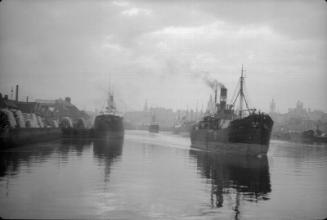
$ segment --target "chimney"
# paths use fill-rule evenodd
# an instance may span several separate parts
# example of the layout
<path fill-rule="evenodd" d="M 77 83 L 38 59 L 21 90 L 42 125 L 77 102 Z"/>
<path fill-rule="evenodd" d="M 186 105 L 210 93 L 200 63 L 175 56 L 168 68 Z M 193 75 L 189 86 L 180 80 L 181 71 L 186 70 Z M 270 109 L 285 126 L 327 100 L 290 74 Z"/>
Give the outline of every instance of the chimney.
<path fill-rule="evenodd" d="M 70 97 L 66 97 L 65 100 L 66 102 L 70 104 L 71 102 L 71 98 Z"/>
<path fill-rule="evenodd" d="M 18 102 L 19 92 L 19 87 L 20 86 L 16 85 L 16 96 L 15 101 Z"/>
<path fill-rule="evenodd" d="M 220 93 L 220 103 L 221 109 L 225 109 L 226 107 L 227 93 L 227 89 L 224 87 L 222 87 Z"/>
<path fill-rule="evenodd" d="M 217 104 L 217 85 L 215 88 L 215 94 L 214 103 Z"/>
<path fill-rule="evenodd" d="M 14 96 L 14 94 L 13 87 L 11 87 L 10 95 L 10 99 L 13 100 Z"/>

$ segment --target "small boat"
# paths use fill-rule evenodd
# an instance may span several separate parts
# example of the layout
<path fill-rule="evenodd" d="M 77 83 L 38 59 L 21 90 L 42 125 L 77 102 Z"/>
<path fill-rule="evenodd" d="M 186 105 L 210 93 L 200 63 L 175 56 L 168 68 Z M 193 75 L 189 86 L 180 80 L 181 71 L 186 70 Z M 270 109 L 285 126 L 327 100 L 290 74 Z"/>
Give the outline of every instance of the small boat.
<path fill-rule="evenodd" d="M 152 119 L 148 129 L 150 131 L 148 132 L 154 133 L 158 133 L 159 131 L 159 125 L 157 121 L 156 123 L 156 119 L 154 114 L 152 114 Z"/>
<path fill-rule="evenodd" d="M 244 86 L 243 65 L 240 80 L 240 88 L 234 101 L 228 105 L 226 104 L 227 96 L 227 89 L 222 85 L 220 85 L 220 103 L 217 103 L 217 89 L 219 85 L 218 81 L 214 87 L 215 93 L 215 112 L 206 116 L 192 127 L 191 134 L 191 139 L 192 147 L 199 148 L 211 151 L 252 155 L 264 155 L 268 153 L 270 139 L 273 123 L 273 121 L 269 115 L 262 113 L 257 113 L 255 109 L 250 109 L 247 101 L 244 95 Z M 234 110 L 234 105 L 239 98 L 239 110 Z M 246 109 L 242 109 L 245 101 Z"/>
<path fill-rule="evenodd" d="M 301 137 L 301 138 L 303 142 L 320 143 L 327 143 L 327 135 L 320 130 L 318 125 L 317 128 L 314 132 L 314 130 L 309 130 L 302 132 Z"/>

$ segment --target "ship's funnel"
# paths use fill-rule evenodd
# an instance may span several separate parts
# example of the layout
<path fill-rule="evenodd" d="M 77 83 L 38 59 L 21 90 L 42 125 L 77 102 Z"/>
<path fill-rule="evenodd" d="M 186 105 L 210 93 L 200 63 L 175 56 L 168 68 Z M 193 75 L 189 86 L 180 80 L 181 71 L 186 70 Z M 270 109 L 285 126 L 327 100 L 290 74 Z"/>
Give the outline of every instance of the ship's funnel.
<path fill-rule="evenodd" d="M 16 92 L 15 101 L 18 102 L 19 96 L 19 87 L 20 86 L 16 85 Z"/>
<path fill-rule="evenodd" d="M 226 100 L 227 98 L 227 88 L 223 87 L 221 89 L 221 95 L 220 93 L 221 98 L 220 96 L 221 100 L 223 99 Z"/>
<path fill-rule="evenodd" d="M 220 94 L 220 107 L 221 109 L 225 109 L 226 108 L 227 92 L 227 88 L 223 87 L 221 87 Z"/>
<path fill-rule="evenodd" d="M 214 99 L 216 105 L 217 103 L 217 86 L 214 91 L 215 92 L 215 96 Z"/>

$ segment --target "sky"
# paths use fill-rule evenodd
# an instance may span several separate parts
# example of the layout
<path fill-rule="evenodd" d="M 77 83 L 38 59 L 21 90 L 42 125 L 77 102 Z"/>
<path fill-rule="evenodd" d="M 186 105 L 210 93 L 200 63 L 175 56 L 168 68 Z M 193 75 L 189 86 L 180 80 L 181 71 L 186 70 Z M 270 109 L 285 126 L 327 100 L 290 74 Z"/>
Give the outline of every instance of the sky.
<path fill-rule="evenodd" d="M 136 0 L 132 1 L 118 0 L 113 1 L 103 0 L 84 1 L 80 0 L 1 0 L 0 5 L 0 92 L 7 95 L 17 83 L 20 87 L 20 99 L 53 99 L 70 96 L 73 104 L 84 110 L 101 109 L 104 105 L 109 85 L 113 88 L 116 100 L 121 111 L 138 110 L 142 109 L 146 99 L 149 106 L 179 109 L 206 107 L 211 90 L 206 84 L 204 79 L 215 79 L 227 86 L 229 99 L 233 94 L 240 76 L 242 64 L 245 70 L 246 93 L 251 106 L 264 111 L 269 111 L 269 104 L 274 98 L 279 112 L 287 112 L 288 108 L 294 107 L 297 100 L 301 100 L 306 108 L 319 109 L 327 112 L 327 2 L 323 0 L 298 1 L 294 0 L 259 1 L 223 0 L 218 1 L 208 0 L 166 0 Z"/>

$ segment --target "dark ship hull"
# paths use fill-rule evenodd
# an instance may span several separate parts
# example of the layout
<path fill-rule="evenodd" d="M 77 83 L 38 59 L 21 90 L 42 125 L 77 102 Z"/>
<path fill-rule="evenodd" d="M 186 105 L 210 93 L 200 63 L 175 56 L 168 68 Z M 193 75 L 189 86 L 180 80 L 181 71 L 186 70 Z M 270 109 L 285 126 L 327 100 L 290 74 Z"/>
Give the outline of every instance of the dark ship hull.
<path fill-rule="evenodd" d="M 215 128 L 200 128 L 195 125 L 191 131 L 191 139 L 192 147 L 213 151 L 251 155 L 267 154 L 269 148 L 269 144 L 273 123 L 272 119 L 268 115 L 262 114 L 252 114 L 244 118 L 238 119 L 231 121 L 228 127 L 219 129 Z"/>
<path fill-rule="evenodd" d="M 159 131 L 159 125 L 157 124 L 153 124 L 149 125 L 149 129 L 148 127 L 149 132 L 154 133 L 158 133 Z"/>
<path fill-rule="evenodd" d="M 92 132 L 92 136 L 95 138 L 108 139 L 120 139 L 124 137 L 123 117 L 118 115 L 112 114 L 102 114 L 104 115 L 99 115 L 95 118 L 94 127 Z"/>

